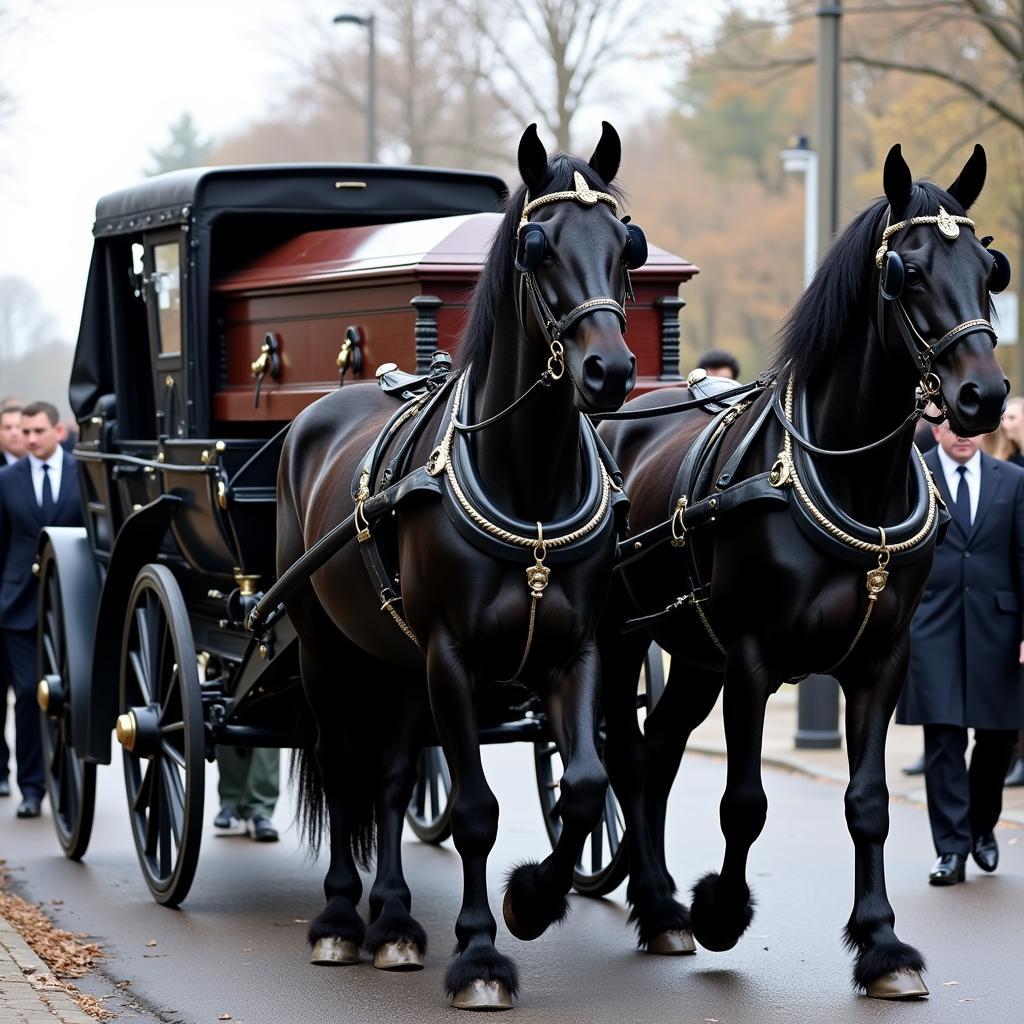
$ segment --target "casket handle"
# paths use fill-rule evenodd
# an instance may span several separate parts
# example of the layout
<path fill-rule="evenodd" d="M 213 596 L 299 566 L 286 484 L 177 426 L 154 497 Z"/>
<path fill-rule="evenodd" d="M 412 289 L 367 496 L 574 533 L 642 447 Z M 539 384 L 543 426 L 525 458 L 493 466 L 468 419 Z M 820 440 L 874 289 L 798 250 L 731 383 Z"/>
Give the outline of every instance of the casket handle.
<path fill-rule="evenodd" d="M 280 351 L 280 344 L 275 334 L 268 332 L 265 336 L 264 342 L 257 357 L 251 364 L 251 370 L 256 382 L 254 397 L 254 408 L 258 408 L 261 388 L 265 376 L 269 373 L 272 379 L 277 380 L 280 375 L 281 366 Z"/>
<path fill-rule="evenodd" d="M 362 328 L 350 324 L 345 331 L 345 339 L 339 351 L 336 362 L 339 373 L 339 386 L 343 386 L 346 373 L 351 370 L 354 377 L 361 375 L 362 367 Z"/>

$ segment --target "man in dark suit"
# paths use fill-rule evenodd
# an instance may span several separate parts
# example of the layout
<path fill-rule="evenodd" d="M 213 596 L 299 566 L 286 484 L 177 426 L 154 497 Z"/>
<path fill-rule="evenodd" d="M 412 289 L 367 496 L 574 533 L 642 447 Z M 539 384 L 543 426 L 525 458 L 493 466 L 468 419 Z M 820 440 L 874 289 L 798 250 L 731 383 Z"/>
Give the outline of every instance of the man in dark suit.
<path fill-rule="evenodd" d="M 15 726 L 17 779 L 22 798 L 16 816 L 24 818 L 38 817 L 45 788 L 38 707 L 36 702 L 37 674 L 36 640 L 37 602 L 37 581 L 32 571 L 40 530 L 47 526 L 81 526 L 83 522 L 76 460 L 59 445 L 65 433 L 56 408 L 47 402 L 35 402 L 23 407 L 21 425 L 28 449 L 27 457 L 0 469 L 0 566 L 3 572 L 0 587 L 0 627 L 15 693 Z"/>
<path fill-rule="evenodd" d="M 26 444 L 20 424 L 22 405 L 20 400 L 10 397 L 4 399 L 0 406 L 0 467 L 14 463 L 26 453 Z M 5 737 L 8 705 L 8 692 L 13 689 L 11 683 L 8 662 L 0 641 L 0 797 L 11 796 L 9 777 L 10 751 Z"/>
<path fill-rule="evenodd" d="M 930 824 L 938 858 L 928 878 L 932 885 L 949 885 L 964 881 L 968 853 L 984 871 L 995 871 L 999 858 L 994 829 L 1002 808 L 1002 787 L 1019 729 L 1024 725 L 1024 690 L 1019 669 L 1024 657 L 1024 470 L 979 451 L 979 438 L 959 438 L 945 425 L 934 430 L 939 445 L 924 455 L 953 518 L 942 544 L 936 550 L 934 565 L 912 625 L 910 671 L 897 711 L 897 723 L 925 726 L 925 778 Z M 965 762 L 969 727 L 975 731 L 969 770 Z"/>

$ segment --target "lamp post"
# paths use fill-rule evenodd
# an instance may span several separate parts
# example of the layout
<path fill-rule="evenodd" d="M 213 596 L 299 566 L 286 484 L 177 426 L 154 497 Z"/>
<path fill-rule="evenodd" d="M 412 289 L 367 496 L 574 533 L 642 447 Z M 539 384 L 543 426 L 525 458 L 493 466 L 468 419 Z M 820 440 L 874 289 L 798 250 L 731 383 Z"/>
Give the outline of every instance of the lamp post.
<path fill-rule="evenodd" d="M 372 13 L 365 16 L 347 13 L 341 13 L 333 17 L 333 24 L 355 24 L 366 28 L 368 35 L 368 83 L 367 106 L 367 161 L 374 164 L 377 160 L 376 130 L 377 126 L 376 99 L 376 56 L 375 33 L 375 17 Z"/>
<path fill-rule="evenodd" d="M 807 136 L 799 134 L 793 147 L 782 151 L 780 155 L 785 172 L 804 173 L 805 185 L 804 278 L 803 282 L 805 288 L 811 283 L 816 267 L 818 248 L 818 164 L 816 152 L 810 148 Z"/>

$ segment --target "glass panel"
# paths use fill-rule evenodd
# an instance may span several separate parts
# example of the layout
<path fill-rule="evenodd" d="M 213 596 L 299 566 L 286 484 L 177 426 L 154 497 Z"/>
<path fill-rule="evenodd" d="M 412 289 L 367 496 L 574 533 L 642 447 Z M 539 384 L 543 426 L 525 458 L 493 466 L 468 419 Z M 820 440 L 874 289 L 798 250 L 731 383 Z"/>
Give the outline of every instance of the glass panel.
<path fill-rule="evenodd" d="M 156 299 L 159 325 L 159 354 L 178 354 L 181 350 L 180 250 L 177 242 L 172 242 L 154 246 L 154 261 L 153 288 Z"/>

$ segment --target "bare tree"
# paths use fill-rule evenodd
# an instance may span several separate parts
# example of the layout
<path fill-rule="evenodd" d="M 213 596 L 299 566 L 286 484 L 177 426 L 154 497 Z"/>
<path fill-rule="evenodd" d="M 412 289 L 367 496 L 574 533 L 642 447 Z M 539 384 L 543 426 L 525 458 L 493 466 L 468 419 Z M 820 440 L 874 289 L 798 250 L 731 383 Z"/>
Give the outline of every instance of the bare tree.
<path fill-rule="evenodd" d="M 635 55 L 633 35 L 648 17 L 652 4 L 646 0 L 510 0 L 500 7 L 485 0 L 454 0 L 453 5 L 472 23 L 489 46 L 494 63 L 506 81 L 492 79 L 493 94 L 502 107 L 519 125 L 538 119 L 555 139 L 558 148 L 566 152 L 570 147 L 573 118 L 597 82 L 624 58 Z"/>
<path fill-rule="evenodd" d="M 989 129 L 1000 131 L 1012 141 L 1004 156 L 1012 162 L 1011 173 L 1002 172 L 1002 195 L 1017 242 L 1017 266 L 1024 266 L 1024 191 L 1021 172 L 1024 149 L 1024 0 L 849 0 L 844 5 L 843 61 L 855 69 L 851 89 L 864 96 L 890 76 L 905 75 L 936 84 L 935 106 L 956 102 L 964 105 L 963 130 L 946 137 L 933 155 L 934 170 L 943 166 L 970 142 Z M 813 32 L 800 30 L 816 17 L 821 4 L 814 0 L 780 0 L 775 17 L 753 18 L 738 4 L 729 11 L 730 32 L 719 39 L 712 67 L 722 74 L 749 73 L 765 80 L 814 63 Z M 1018 383 L 1024 380 L 1024 301 L 1018 313 Z M 785 29 L 787 45 L 764 46 L 765 32 L 778 32 Z"/>
<path fill-rule="evenodd" d="M 54 317 L 45 307 L 41 298 L 35 288 L 22 278 L 12 275 L 0 276 L 0 359 L 10 360 L 32 352 L 58 339 Z"/>

